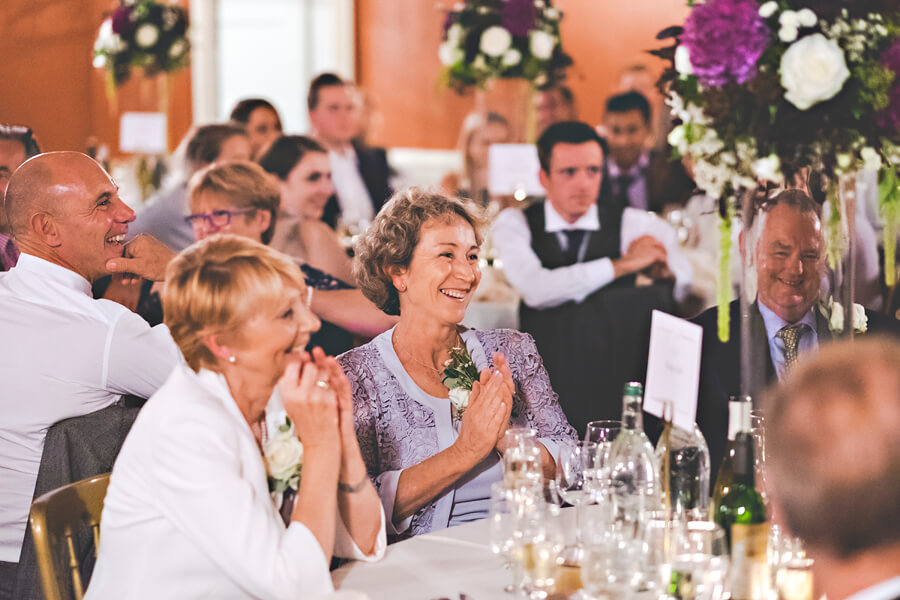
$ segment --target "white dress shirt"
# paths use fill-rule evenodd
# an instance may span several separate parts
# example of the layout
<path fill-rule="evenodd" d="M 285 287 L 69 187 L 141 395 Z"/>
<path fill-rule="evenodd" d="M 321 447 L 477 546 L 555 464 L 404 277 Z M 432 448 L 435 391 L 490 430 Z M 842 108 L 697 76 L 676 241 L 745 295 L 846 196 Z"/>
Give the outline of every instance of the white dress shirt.
<path fill-rule="evenodd" d="M 570 301 L 581 302 L 589 295 L 613 281 L 615 277 L 611 259 L 605 257 L 554 269 L 545 268 L 531 246 L 531 232 L 523 212 L 516 208 L 507 208 L 498 215 L 492 227 L 492 240 L 506 278 L 522 297 L 526 305 L 538 309 L 554 307 Z M 546 231 L 557 233 L 563 245 L 567 238 L 562 232 L 569 229 L 599 230 L 601 226 L 596 205 L 592 205 L 586 214 L 570 225 L 553 209 L 551 200 L 544 202 Z"/>
<path fill-rule="evenodd" d="M 71 270 L 23 252 L 16 267 L 0 275 L 0 387 L 0 500 L 0 561 L 18 562 L 47 430 L 58 421 L 96 411 L 114 403 L 127 393 L 148 398 L 160 386 L 182 357 L 164 324 L 151 329 L 143 319 L 120 304 L 107 300 L 93 300 L 90 282 Z"/>
<path fill-rule="evenodd" d="M 900 597 L 900 575 L 869 587 L 854 594 L 845 600 L 894 600 Z"/>
<path fill-rule="evenodd" d="M 306 526 L 295 520 L 286 527 L 269 494 L 265 465 L 253 433 L 233 399 L 224 376 L 204 369 L 197 373 L 182 365 L 147 403 L 133 425 L 114 466 L 102 516 L 98 561 L 87 592 L 88 600 L 144 598 L 315 598 L 333 591 L 328 562 L 316 538 Z M 373 556 L 367 556 L 355 545 L 338 513 L 334 555 L 373 561 L 383 554 L 386 544 L 384 520 Z"/>
<path fill-rule="evenodd" d="M 785 371 L 785 350 L 784 341 L 775 335 L 781 329 L 789 324 L 764 305 L 762 301 L 758 301 L 757 304 L 765 325 L 767 338 L 769 345 L 771 358 L 779 381 L 783 378 Z M 798 345 L 798 356 L 817 349 L 818 345 L 816 318 L 812 307 L 799 322 L 808 326 L 801 329 Z"/>
<path fill-rule="evenodd" d="M 332 179 L 337 195 L 344 223 L 371 222 L 375 217 L 373 202 L 363 179 L 359 171 L 358 158 L 352 146 L 348 146 L 343 152 L 329 151 L 332 170 Z"/>
<path fill-rule="evenodd" d="M 618 178 L 624 175 L 629 175 L 633 178 L 627 190 L 628 205 L 632 207 L 644 210 L 648 210 L 649 206 L 649 202 L 647 186 L 646 170 L 649 164 L 649 152 L 644 152 L 640 157 L 637 163 L 631 167 L 628 171 L 624 171 L 619 167 L 615 161 L 610 158 L 607 165 L 608 173 L 612 180 L 614 187 L 619 185 Z"/>

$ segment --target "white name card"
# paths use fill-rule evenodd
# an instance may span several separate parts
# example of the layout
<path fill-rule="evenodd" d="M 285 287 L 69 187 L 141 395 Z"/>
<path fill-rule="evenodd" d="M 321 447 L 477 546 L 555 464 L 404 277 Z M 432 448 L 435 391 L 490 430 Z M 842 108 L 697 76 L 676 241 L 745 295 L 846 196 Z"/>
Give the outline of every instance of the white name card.
<path fill-rule="evenodd" d="M 122 114 L 120 122 L 120 128 L 119 149 L 123 152 L 130 152 L 151 155 L 162 155 L 167 153 L 167 122 L 165 113 L 135 112 L 127 112 Z"/>
<path fill-rule="evenodd" d="M 491 195 L 514 195 L 521 200 L 526 196 L 541 196 L 546 195 L 544 189 L 540 184 L 538 175 L 540 167 L 536 146 L 529 144 L 492 144 L 489 149 L 489 168 L 488 187 Z M 520 198 L 521 193 L 526 195 Z"/>
<path fill-rule="evenodd" d="M 652 316 L 649 354 L 643 410 L 660 418 L 671 417 L 674 425 L 688 431 L 692 430 L 696 416 L 701 358 L 702 336 L 702 327 L 666 313 L 654 309 Z M 664 414 L 667 403 L 671 406 L 672 415 Z"/>

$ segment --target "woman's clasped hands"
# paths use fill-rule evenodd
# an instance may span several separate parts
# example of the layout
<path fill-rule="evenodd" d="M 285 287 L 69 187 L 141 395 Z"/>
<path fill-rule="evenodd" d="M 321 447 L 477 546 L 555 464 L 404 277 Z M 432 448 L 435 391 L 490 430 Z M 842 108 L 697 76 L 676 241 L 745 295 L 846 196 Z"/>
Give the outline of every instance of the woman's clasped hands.
<path fill-rule="evenodd" d="M 485 369 L 481 372 L 479 381 L 474 382 L 469 398 L 468 406 L 463 414 L 459 436 L 455 444 L 460 451 L 478 461 L 495 449 L 509 427 L 515 385 L 506 359 L 502 353 L 494 353 L 494 370 Z"/>

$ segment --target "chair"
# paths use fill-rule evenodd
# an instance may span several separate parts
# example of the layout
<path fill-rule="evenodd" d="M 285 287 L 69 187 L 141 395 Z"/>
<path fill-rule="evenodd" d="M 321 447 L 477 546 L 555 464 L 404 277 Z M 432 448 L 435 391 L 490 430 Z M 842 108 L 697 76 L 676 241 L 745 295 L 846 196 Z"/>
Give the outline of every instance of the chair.
<path fill-rule="evenodd" d="M 64 578 L 64 569 L 58 569 L 57 557 L 66 554 L 65 564 L 71 575 L 71 588 L 76 600 L 83 599 L 83 588 L 78 556 L 75 549 L 78 545 L 73 539 L 80 529 L 92 528 L 95 558 L 98 546 L 100 518 L 109 481 L 109 473 L 75 482 L 44 494 L 32 502 L 30 521 L 44 595 L 47 600 L 62 600 L 69 597 L 69 587 Z"/>

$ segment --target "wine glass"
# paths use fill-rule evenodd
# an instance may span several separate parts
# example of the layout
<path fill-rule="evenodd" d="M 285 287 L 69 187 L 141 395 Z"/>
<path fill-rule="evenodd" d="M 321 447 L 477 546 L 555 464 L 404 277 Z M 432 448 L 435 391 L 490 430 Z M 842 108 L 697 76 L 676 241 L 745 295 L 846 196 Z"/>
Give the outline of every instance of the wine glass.
<path fill-rule="evenodd" d="M 622 425 L 621 421 L 613 420 L 598 420 L 589 422 L 586 427 L 585 441 L 594 442 L 598 444 L 597 458 L 597 467 L 600 477 L 606 477 L 605 474 L 608 468 L 608 459 L 613 440 L 618 436 Z"/>
<path fill-rule="evenodd" d="M 519 525 L 520 538 L 513 550 L 514 561 L 519 562 L 527 574 L 526 588 L 532 600 L 541 600 L 547 598 L 553 591 L 560 574 L 560 568 L 563 563 L 562 552 L 565 546 L 564 528 L 559 507 L 539 501 L 520 514 Z"/>
<path fill-rule="evenodd" d="M 726 594 L 728 587 L 729 562 L 727 538 L 723 529 L 711 521 L 688 521 L 679 530 L 675 542 L 673 556 L 666 566 L 663 581 L 667 586 L 667 591 L 670 596 L 681 597 L 691 597 L 697 600 L 721 600 Z"/>
<path fill-rule="evenodd" d="M 504 591 L 508 593 L 515 593 L 523 577 L 520 563 L 514 560 L 512 553 L 517 543 L 517 521 L 519 509 L 514 491 L 507 488 L 503 482 L 495 482 L 491 487 L 491 491 L 489 515 L 489 536 L 491 551 L 495 554 L 500 555 L 504 562 L 504 568 L 508 570 L 515 568 L 512 573 L 512 582 L 504 587 Z"/>
<path fill-rule="evenodd" d="M 576 556 L 574 562 L 578 562 L 577 550 L 582 546 L 582 535 L 583 505 L 589 492 L 585 487 L 585 483 L 591 479 L 596 468 L 597 453 L 598 447 L 595 442 L 587 441 L 585 442 L 568 442 L 560 445 L 556 475 L 556 481 L 559 493 L 563 500 L 576 508 L 576 523 L 575 540 Z"/>
<path fill-rule="evenodd" d="M 507 447 L 503 455 L 504 479 L 507 488 L 528 488 L 543 484 L 543 476 L 540 450 L 536 444 L 524 443 L 517 443 Z"/>

